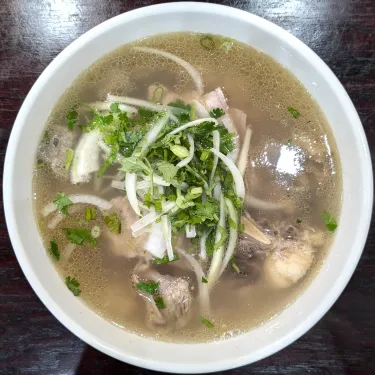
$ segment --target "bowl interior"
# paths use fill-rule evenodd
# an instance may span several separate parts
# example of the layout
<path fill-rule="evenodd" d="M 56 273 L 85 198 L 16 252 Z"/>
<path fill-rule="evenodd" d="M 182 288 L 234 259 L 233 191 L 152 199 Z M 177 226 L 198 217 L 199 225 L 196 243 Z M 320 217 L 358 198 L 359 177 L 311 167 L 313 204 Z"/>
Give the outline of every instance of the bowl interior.
<path fill-rule="evenodd" d="M 357 114 L 348 96 L 334 75 L 320 59 L 302 43 L 280 28 L 258 17 L 235 9 L 210 4 L 173 3 L 144 8 L 121 15 L 104 23 L 82 36 L 59 55 L 43 73 L 28 95 L 20 111 L 13 129 L 7 152 L 4 179 L 4 199 L 8 228 L 17 257 L 27 278 L 37 294 L 55 316 L 71 331 L 91 345 L 114 357 L 139 366 L 173 372 L 204 372 L 230 368 L 258 360 L 282 348 L 297 338 L 313 325 L 330 307 L 347 283 L 359 259 L 367 234 L 372 205 L 372 173 L 367 143 Z M 337 143 L 342 165 L 343 185 L 343 203 L 340 223 L 333 246 L 320 272 L 298 300 L 273 320 L 250 332 L 226 341 L 192 345 L 170 344 L 155 341 L 118 329 L 89 310 L 79 299 L 73 298 L 54 269 L 43 247 L 34 218 L 32 200 L 32 171 L 36 148 L 49 113 L 60 96 L 80 72 L 106 53 L 128 42 L 151 35 L 175 31 L 190 31 L 216 33 L 233 38 L 259 49 L 270 55 L 295 74 L 316 99 L 328 119 Z"/>

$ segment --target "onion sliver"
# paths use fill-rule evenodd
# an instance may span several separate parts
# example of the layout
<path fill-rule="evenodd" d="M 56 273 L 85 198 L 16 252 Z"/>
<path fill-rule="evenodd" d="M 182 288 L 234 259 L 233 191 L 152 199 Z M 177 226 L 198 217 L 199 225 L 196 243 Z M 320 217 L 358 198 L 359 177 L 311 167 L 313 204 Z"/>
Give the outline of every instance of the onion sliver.
<path fill-rule="evenodd" d="M 239 198 L 243 199 L 245 195 L 245 187 L 244 182 L 242 176 L 240 172 L 233 162 L 230 159 L 220 152 L 213 148 L 210 149 L 211 153 L 212 152 L 220 158 L 227 167 L 231 173 L 232 174 L 235 186 L 236 193 Z"/>
<path fill-rule="evenodd" d="M 179 168 L 181 168 L 185 166 L 190 163 L 191 159 L 192 160 L 194 156 L 195 147 L 194 149 L 194 140 L 191 134 L 187 134 L 188 141 L 190 146 L 189 151 L 189 156 L 180 161 L 176 166 Z"/>
<path fill-rule="evenodd" d="M 248 126 L 246 130 L 246 131 L 240 154 L 238 162 L 238 168 L 242 176 L 245 174 L 247 165 L 249 151 L 250 149 L 250 144 L 252 132 L 252 129 Z"/>
<path fill-rule="evenodd" d="M 199 95 L 203 95 L 203 84 L 202 79 L 199 73 L 196 68 L 189 63 L 179 57 L 168 52 L 152 48 L 146 47 L 134 47 L 135 50 L 142 52 L 150 53 L 158 55 L 171 60 L 178 64 L 182 67 L 188 72 L 195 84 Z"/>
<path fill-rule="evenodd" d="M 217 125 L 218 123 L 216 119 L 212 118 L 204 118 L 202 119 L 195 120 L 191 122 L 190 122 L 179 127 L 170 132 L 169 134 L 173 135 L 178 133 L 188 128 L 199 125 L 204 122 L 213 122 Z"/>
<path fill-rule="evenodd" d="M 219 131 L 216 130 L 212 132 L 213 140 L 213 146 L 219 153 L 220 149 L 220 135 Z M 213 165 L 210 177 L 209 183 L 212 185 L 218 161 L 218 156 L 214 154 L 214 158 Z"/>
<path fill-rule="evenodd" d="M 134 173 L 127 173 L 125 179 L 125 187 L 127 195 L 129 202 L 135 213 L 139 216 L 141 216 L 141 214 L 137 197 L 136 192 L 137 175 Z"/>
<path fill-rule="evenodd" d="M 238 233 L 238 214 L 231 200 L 227 198 L 225 198 L 225 202 L 230 219 L 234 222 L 235 226 L 235 228 L 230 227 L 230 231 L 228 244 L 222 264 L 221 269 L 219 274 L 219 278 L 220 276 L 227 266 L 234 252 L 237 243 Z"/>

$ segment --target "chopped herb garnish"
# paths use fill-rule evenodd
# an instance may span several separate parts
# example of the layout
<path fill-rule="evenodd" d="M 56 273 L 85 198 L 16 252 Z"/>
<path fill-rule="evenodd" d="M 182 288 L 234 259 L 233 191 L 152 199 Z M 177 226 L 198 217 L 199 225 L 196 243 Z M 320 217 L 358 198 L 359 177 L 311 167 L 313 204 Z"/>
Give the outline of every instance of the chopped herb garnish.
<path fill-rule="evenodd" d="M 168 264 L 168 263 L 176 261 L 180 259 L 178 255 L 179 254 L 174 254 L 174 258 L 170 261 L 168 255 L 166 255 L 162 258 L 155 258 L 153 261 L 154 264 L 159 265 L 164 264 Z"/>
<path fill-rule="evenodd" d="M 72 243 L 75 244 L 79 245 L 83 245 L 83 244 L 86 240 L 90 246 L 92 246 L 96 244 L 96 239 L 92 237 L 91 232 L 91 230 L 84 229 L 68 228 L 64 228 L 63 230 L 65 231 L 67 239 Z"/>
<path fill-rule="evenodd" d="M 301 116 L 301 113 L 294 108 L 292 107 L 288 107 L 288 111 L 292 114 L 292 116 L 296 119 Z"/>
<path fill-rule="evenodd" d="M 208 283 L 208 280 L 204 277 L 202 276 L 201 282 L 204 283 Z"/>
<path fill-rule="evenodd" d="M 172 145 L 171 144 L 170 149 L 173 153 L 174 154 L 181 159 L 183 159 L 189 156 L 189 150 L 185 147 L 178 145 Z"/>
<path fill-rule="evenodd" d="M 148 294 L 153 295 L 157 293 L 160 284 L 159 282 L 155 282 L 147 281 L 145 282 L 140 282 L 136 284 L 136 287 L 140 290 Z"/>
<path fill-rule="evenodd" d="M 53 241 L 50 241 L 50 252 L 53 258 L 58 261 L 60 258 L 60 253 L 59 251 L 57 242 L 55 240 L 51 240 Z"/>
<path fill-rule="evenodd" d="M 215 108 L 211 111 L 210 112 L 210 116 L 216 119 L 217 119 L 223 116 L 226 113 L 220 108 Z"/>
<path fill-rule="evenodd" d="M 158 170 L 162 173 L 163 179 L 167 182 L 171 182 L 172 180 L 176 175 L 179 169 L 179 168 L 175 166 L 171 163 L 166 161 L 162 161 L 157 164 L 157 166 Z"/>
<path fill-rule="evenodd" d="M 301 219 L 297 219 L 296 222 L 297 224 L 301 224 L 302 222 L 302 220 Z"/>
<path fill-rule="evenodd" d="M 156 305 L 159 309 L 165 309 L 166 307 L 166 306 L 162 297 L 159 296 L 154 298 L 154 301 Z"/>
<path fill-rule="evenodd" d="M 208 328 L 210 329 L 214 328 L 214 324 L 207 319 L 203 317 L 200 317 L 200 321 Z"/>
<path fill-rule="evenodd" d="M 202 36 L 200 40 L 200 44 L 207 50 L 214 50 L 215 48 L 215 43 L 213 37 L 209 35 L 204 35 L 206 36 Z"/>
<path fill-rule="evenodd" d="M 95 220 L 96 218 L 96 208 L 94 207 L 87 207 L 85 211 L 85 219 L 88 221 Z"/>
<path fill-rule="evenodd" d="M 68 288 L 74 295 L 74 296 L 78 296 L 81 294 L 81 290 L 79 288 L 80 284 L 74 277 L 72 280 L 70 276 L 67 276 L 65 280 L 65 282 Z"/>
<path fill-rule="evenodd" d="M 325 210 L 322 215 L 324 221 L 326 225 L 326 229 L 329 231 L 333 232 L 335 231 L 337 227 L 337 223 L 334 217 L 332 216 Z"/>
<path fill-rule="evenodd" d="M 237 226 L 235 222 L 232 218 L 229 218 L 228 221 L 231 228 L 235 230 L 237 229 Z"/>
<path fill-rule="evenodd" d="M 145 172 L 148 173 L 149 171 L 148 167 L 146 165 L 140 158 L 135 156 L 131 156 L 131 157 L 124 158 L 121 162 L 122 166 L 119 170 L 121 171 L 133 173 L 141 173 Z"/>
<path fill-rule="evenodd" d="M 73 107 L 69 112 L 66 118 L 67 124 L 69 130 L 72 131 L 77 124 L 78 120 L 78 112 L 76 111 L 76 107 Z"/>
<path fill-rule="evenodd" d="M 57 197 L 53 202 L 56 206 L 58 211 L 66 215 L 68 214 L 67 209 L 69 206 L 73 204 L 71 200 L 63 193 L 59 192 L 57 195 Z"/>
<path fill-rule="evenodd" d="M 227 239 L 228 235 L 226 231 L 222 226 L 218 225 L 218 229 L 220 233 L 221 236 L 219 241 L 214 245 L 214 250 L 218 250 L 224 244 Z"/>
<path fill-rule="evenodd" d="M 112 103 L 110 106 L 110 108 L 111 112 L 116 113 L 120 112 L 119 105 L 119 103 Z"/>
<path fill-rule="evenodd" d="M 121 222 L 119 218 L 116 213 L 113 213 L 109 215 L 104 217 L 105 223 L 106 224 L 108 228 L 112 233 L 119 234 L 121 233 Z"/>
<path fill-rule="evenodd" d="M 239 268 L 235 262 L 235 259 L 233 255 L 230 260 L 230 263 L 232 267 L 236 272 L 236 273 L 240 274 L 241 272 Z"/>
<path fill-rule="evenodd" d="M 68 148 L 66 152 L 65 162 L 64 166 L 67 171 L 70 167 L 74 157 L 74 151 L 72 149 Z"/>
<path fill-rule="evenodd" d="M 289 139 L 286 144 L 287 147 L 291 147 L 292 145 L 292 139 Z"/>
<path fill-rule="evenodd" d="M 44 161 L 40 159 L 38 159 L 37 162 L 37 169 L 41 169 L 45 167 L 45 165 L 46 165 Z"/>
<path fill-rule="evenodd" d="M 163 85 L 159 84 L 154 86 L 156 87 L 155 88 L 153 92 L 152 101 L 155 103 L 160 103 L 164 93 L 164 90 Z"/>

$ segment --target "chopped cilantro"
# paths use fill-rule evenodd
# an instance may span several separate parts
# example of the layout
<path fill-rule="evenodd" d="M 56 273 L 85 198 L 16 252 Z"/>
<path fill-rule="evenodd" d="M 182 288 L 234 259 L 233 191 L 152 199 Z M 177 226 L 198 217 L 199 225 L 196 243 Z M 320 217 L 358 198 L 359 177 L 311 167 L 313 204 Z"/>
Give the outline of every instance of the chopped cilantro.
<path fill-rule="evenodd" d="M 114 113 L 116 113 L 120 112 L 119 105 L 119 103 L 112 103 L 110 106 L 110 110 Z"/>
<path fill-rule="evenodd" d="M 68 288 L 74 295 L 74 296 L 78 296 L 81 294 L 81 290 L 79 288 L 80 284 L 74 277 L 72 280 L 70 276 L 67 276 L 65 280 L 65 282 Z"/>
<path fill-rule="evenodd" d="M 92 237 L 91 232 L 91 230 L 84 229 L 68 228 L 64 228 L 63 230 L 65 231 L 67 239 L 72 243 L 75 244 L 79 245 L 83 245 L 83 244 L 86 240 L 90 246 L 95 245 L 96 243 L 96 239 Z"/>
<path fill-rule="evenodd" d="M 168 263 L 176 261 L 180 259 L 178 255 L 179 254 L 174 254 L 174 256 L 173 260 L 170 261 L 168 255 L 166 255 L 162 258 L 155 258 L 153 261 L 154 264 L 159 265 L 164 264 L 168 264 Z"/>
<path fill-rule="evenodd" d="M 204 283 L 208 283 L 208 280 L 204 277 L 202 276 L 201 282 Z"/>
<path fill-rule="evenodd" d="M 200 320 L 206 327 L 210 329 L 214 328 L 214 324 L 204 317 L 203 318 L 201 315 Z"/>
<path fill-rule="evenodd" d="M 231 228 L 235 230 L 237 229 L 237 226 L 235 222 L 232 218 L 229 217 L 228 221 Z"/>
<path fill-rule="evenodd" d="M 66 119 L 68 128 L 71 132 L 77 124 L 78 120 L 78 113 L 75 106 L 69 112 L 67 115 Z"/>
<path fill-rule="evenodd" d="M 124 158 L 121 162 L 122 166 L 119 170 L 121 171 L 133 173 L 141 173 L 145 172 L 147 173 L 149 172 L 149 168 L 147 166 L 140 158 L 135 156 L 131 156 L 131 157 Z"/>
<path fill-rule="evenodd" d="M 163 179 L 167 182 L 171 182 L 172 180 L 176 175 L 179 169 L 179 168 L 175 166 L 171 163 L 166 161 L 162 161 L 158 163 L 157 162 L 157 167 L 160 172 L 162 173 Z"/>
<path fill-rule="evenodd" d="M 189 151 L 186 147 L 178 145 L 172 145 L 171 144 L 170 149 L 173 153 L 174 154 L 181 159 L 183 159 L 189 156 Z"/>
<path fill-rule="evenodd" d="M 326 227 L 327 230 L 333 232 L 335 231 L 337 227 L 337 223 L 334 217 L 332 216 L 325 210 L 322 215 L 323 219 L 325 223 Z"/>
<path fill-rule="evenodd" d="M 287 110 L 288 108 L 288 112 L 290 112 L 295 119 L 296 119 L 301 116 L 301 113 L 294 108 L 292 107 L 288 107 Z"/>
<path fill-rule="evenodd" d="M 69 206 L 73 204 L 71 200 L 63 193 L 59 192 L 57 195 L 57 197 L 53 202 L 56 206 L 58 211 L 63 214 L 67 215 L 68 214 L 67 209 Z"/>
<path fill-rule="evenodd" d="M 292 139 L 289 139 L 286 144 L 287 147 L 291 147 L 292 145 Z"/>
<path fill-rule="evenodd" d="M 159 309 L 165 309 L 166 307 L 166 306 L 162 297 L 160 296 L 154 298 L 154 301 L 156 305 Z"/>
<path fill-rule="evenodd" d="M 140 290 L 148 294 L 153 295 L 157 293 L 159 288 L 160 283 L 158 282 L 147 281 L 145 282 L 140 282 L 136 284 L 136 287 Z"/>
<path fill-rule="evenodd" d="M 241 272 L 239 268 L 235 262 L 235 259 L 233 255 L 230 260 L 230 263 L 232 267 L 236 272 L 236 273 L 240 274 Z"/>
<path fill-rule="evenodd" d="M 51 240 L 53 241 L 50 241 L 50 252 L 53 258 L 58 261 L 60 258 L 60 253 L 59 251 L 57 242 L 55 240 Z"/>
<path fill-rule="evenodd" d="M 210 112 L 210 116 L 216 119 L 220 118 L 221 117 L 225 114 L 223 110 L 220 108 L 215 108 L 211 111 Z"/>
<path fill-rule="evenodd" d="M 85 211 L 85 219 L 88 221 L 95 220 L 96 218 L 96 208 L 94 207 L 87 207 Z"/>
<path fill-rule="evenodd" d="M 119 234 L 121 233 L 121 222 L 119 218 L 116 213 L 113 213 L 109 215 L 104 217 L 105 223 L 106 224 L 108 228 L 112 233 Z"/>
<path fill-rule="evenodd" d="M 302 220 L 301 219 L 297 219 L 296 222 L 297 224 L 301 224 L 302 222 Z"/>

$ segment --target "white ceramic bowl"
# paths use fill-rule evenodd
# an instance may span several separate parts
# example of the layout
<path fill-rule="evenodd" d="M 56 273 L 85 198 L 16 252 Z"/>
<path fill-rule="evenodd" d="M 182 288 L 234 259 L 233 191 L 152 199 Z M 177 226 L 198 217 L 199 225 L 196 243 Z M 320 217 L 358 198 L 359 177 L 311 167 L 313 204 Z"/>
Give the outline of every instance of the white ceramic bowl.
<path fill-rule="evenodd" d="M 218 5 L 183 2 L 158 5 L 135 10 L 106 21 L 83 35 L 63 51 L 47 68 L 34 85 L 24 102 L 14 125 L 7 150 L 4 177 L 4 197 L 6 218 L 11 239 L 18 260 L 26 277 L 41 300 L 62 324 L 87 343 L 107 354 L 123 361 L 139 366 L 156 370 L 185 373 L 198 372 L 208 372 L 236 367 L 259 360 L 283 348 L 298 338 L 316 323 L 337 299 L 351 277 L 362 252 L 369 226 L 372 207 L 373 184 L 371 164 L 367 142 L 357 112 L 341 84 L 321 59 L 305 45 L 287 32 L 272 23 L 246 12 Z M 322 269 L 300 298 L 273 320 L 254 330 L 226 341 L 190 345 L 172 344 L 154 341 L 123 331 L 93 313 L 77 298 L 73 297 L 55 271 L 43 247 L 34 218 L 32 196 L 32 171 L 37 145 L 49 113 L 60 96 L 78 75 L 100 57 L 123 44 L 151 35 L 175 31 L 191 31 L 222 34 L 250 45 L 270 55 L 295 74 L 316 99 L 324 112 L 331 126 L 337 143 L 342 165 L 343 187 L 343 202 L 341 218 L 334 243 Z"/>

